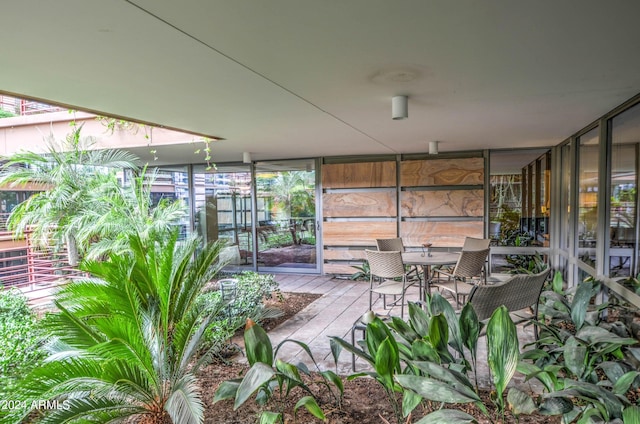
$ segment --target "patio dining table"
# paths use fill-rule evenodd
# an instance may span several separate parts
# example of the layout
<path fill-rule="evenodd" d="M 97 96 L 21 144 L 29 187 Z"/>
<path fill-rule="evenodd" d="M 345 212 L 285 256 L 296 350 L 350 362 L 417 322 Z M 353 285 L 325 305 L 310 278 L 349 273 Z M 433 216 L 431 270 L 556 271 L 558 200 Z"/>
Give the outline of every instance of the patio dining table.
<path fill-rule="evenodd" d="M 432 252 L 408 251 L 402 253 L 403 262 L 407 265 L 418 265 L 422 267 L 423 271 L 423 279 L 425 286 L 423 291 L 421 280 L 420 287 L 420 300 L 426 300 L 425 292 L 430 294 L 431 272 L 432 266 L 449 265 L 456 264 L 460 254 L 456 252 Z"/>

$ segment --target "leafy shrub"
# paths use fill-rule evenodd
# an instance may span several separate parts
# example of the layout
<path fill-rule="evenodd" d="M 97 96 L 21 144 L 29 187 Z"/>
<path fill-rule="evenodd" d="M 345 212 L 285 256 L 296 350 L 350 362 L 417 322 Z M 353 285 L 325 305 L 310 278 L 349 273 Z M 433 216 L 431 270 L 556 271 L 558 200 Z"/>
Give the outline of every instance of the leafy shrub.
<path fill-rule="evenodd" d="M 33 368 L 38 365 L 44 356 L 44 352 L 41 348 L 43 333 L 39 326 L 35 315 L 28 305 L 27 300 L 18 290 L 1 290 L 0 295 L 0 399 L 9 399 L 8 395 L 18 379 L 26 374 Z"/>
<path fill-rule="evenodd" d="M 243 314 L 250 315 L 260 309 L 265 299 L 271 299 L 275 296 L 280 297 L 281 295 L 278 284 L 275 279 L 275 276 L 270 274 L 261 274 L 251 271 L 245 271 L 237 276 L 238 281 L 236 297 L 232 305 L 234 309 L 238 311 L 237 314 Z"/>
<path fill-rule="evenodd" d="M 17 116 L 13 113 L 2 109 L 0 109 L 0 118 L 5 118 Z"/>
<path fill-rule="evenodd" d="M 561 274 L 557 273 L 554 279 L 553 290 L 544 291 L 541 295 L 540 311 L 542 319 L 538 324 L 542 329 L 538 340 L 527 350 L 523 352 L 517 369 L 529 379 L 534 378 L 542 383 L 545 390 L 539 410 L 544 413 L 563 414 L 563 422 L 622 422 L 632 422 L 630 416 L 638 412 L 625 396 L 630 389 L 637 390 L 640 385 L 638 380 L 637 359 L 640 352 L 637 341 L 623 322 L 605 322 L 601 313 L 609 307 L 607 303 L 598 304 L 596 297 L 602 288 L 598 281 L 586 280 L 574 287 L 564 290 Z"/>
<path fill-rule="evenodd" d="M 246 271 L 236 276 L 237 284 L 234 298 L 228 304 L 222 300 L 220 291 L 211 291 L 200 295 L 199 301 L 206 302 L 207 314 L 215 313 L 217 317 L 209 327 L 205 335 L 205 343 L 208 349 L 212 347 L 219 352 L 227 346 L 227 341 L 243 326 L 247 318 L 259 322 L 268 317 L 277 317 L 279 312 L 264 308 L 264 300 L 281 296 L 274 275 L 257 273 L 252 271 Z"/>

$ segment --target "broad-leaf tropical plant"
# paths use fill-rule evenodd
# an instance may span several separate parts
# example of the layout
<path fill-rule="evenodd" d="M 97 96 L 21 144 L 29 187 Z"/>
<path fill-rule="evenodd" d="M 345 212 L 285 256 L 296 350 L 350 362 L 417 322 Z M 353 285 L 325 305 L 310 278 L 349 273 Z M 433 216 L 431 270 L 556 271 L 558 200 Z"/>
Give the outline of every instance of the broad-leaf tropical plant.
<path fill-rule="evenodd" d="M 248 318 L 245 330 L 244 337 L 246 353 L 250 368 L 243 378 L 229 380 L 222 383 L 216 392 L 213 403 L 229 399 L 234 400 L 234 410 L 238 408 L 248 400 L 254 394 L 257 403 L 263 405 L 279 394 L 282 401 L 287 399 L 292 389 L 298 387 L 308 394 L 298 400 L 294 408 L 294 415 L 302 406 L 306 409 L 315 417 L 322 420 L 326 418 L 324 412 L 317 403 L 315 395 L 311 388 L 302 378 L 302 374 L 310 375 L 309 369 L 302 363 L 296 365 L 277 359 L 278 350 L 286 343 L 295 343 L 306 352 L 318 370 L 319 382 L 333 395 L 338 407 L 340 405 L 344 389 L 342 381 L 335 372 L 327 370 L 321 372 L 308 346 L 304 343 L 290 339 L 285 339 L 274 349 L 267 333 L 252 320 Z M 284 422 L 283 410 L 274 412 L 266 410 L 260 414 L 260 422 L 266 424 Z"/>
<path fill-rule="evenodd" d="M 50 347 L 51 354 L 45 364 L 27 376 L 14 394 L 30 405 L 33 400 L 57 401 L 62 408 L 42 411 L 41 423 L 82 422 L 122 422 L 132 417 L 144 417 L 146 423 L 198 424 L 203 422 L 204 409 L 195 375 L 199 368 L 209 360 L 209 354 L 200 351 L 202 336 L 211 321 L 216 318 L 214 314 L 204 315 L 207 306 L 196 300 L 204 285 L 212 279 L 218 270 L 217 258 L 220 250 L 219 243 L 210 244 L 195 255 L 200 247 L 199 240 L 192 238 L 178 242 L 178 231 L 144 239 L 136 235 L 129 238 L 129 254 L 111 254 L 105 262 L 89 261 L 82 263 L 82 269 L 90 273 L 91 277 L 68 285 L 54 299 L 59 312 L 51 321 L 50 330 L 55 338 Z M 34 411 L 29 408 L 14 413 L 13 422 L 19 421 Z"/>

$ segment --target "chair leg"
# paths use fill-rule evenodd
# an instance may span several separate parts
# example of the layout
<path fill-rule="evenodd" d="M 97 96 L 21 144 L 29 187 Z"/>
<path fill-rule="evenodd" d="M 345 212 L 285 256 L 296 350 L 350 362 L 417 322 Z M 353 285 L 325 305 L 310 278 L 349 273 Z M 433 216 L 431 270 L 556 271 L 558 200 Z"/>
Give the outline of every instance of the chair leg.
<path fill-rule="evenodd" d="M 351 331 L 351 343 L 354 347 L 355 345 L 355 337 L 356 327 L 357 323 L 353 325 Z M 355 355 L 356 354 L 352 353 L 352 369 L 355 373 L 356 367 L 355 362 L 356 360 Z"/>

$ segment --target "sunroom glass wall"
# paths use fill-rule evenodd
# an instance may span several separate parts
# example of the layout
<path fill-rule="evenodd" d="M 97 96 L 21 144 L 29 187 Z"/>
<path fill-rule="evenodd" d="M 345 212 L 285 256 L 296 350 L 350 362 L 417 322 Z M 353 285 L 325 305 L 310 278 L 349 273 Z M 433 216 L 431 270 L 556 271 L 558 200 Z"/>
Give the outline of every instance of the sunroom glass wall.
<path fill-rule="evenodd" d="M 614 117 L 611 121 L 612 151 L 611 197 L 610 222 L 610 256 L 609 269 L 611 277 L 635 275 L 636 261 L 634 252 L 637 244 L 637 173 L 637 151 L 640 140 L 640 105 L 636 106 Z"/>

